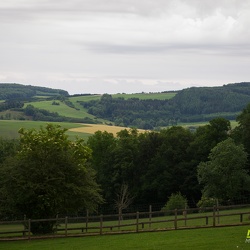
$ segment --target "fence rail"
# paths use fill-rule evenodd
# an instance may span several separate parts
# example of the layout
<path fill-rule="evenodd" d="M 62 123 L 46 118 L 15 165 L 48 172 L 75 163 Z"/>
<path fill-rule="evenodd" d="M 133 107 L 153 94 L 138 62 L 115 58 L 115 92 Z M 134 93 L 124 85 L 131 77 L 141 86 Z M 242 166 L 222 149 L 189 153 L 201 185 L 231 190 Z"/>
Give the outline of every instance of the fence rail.
<path fill-rule="evenodd" d="M 76 236 L 98 235 L 120 233 L 133 233 L 153 231 L 172 230 L 211 227 L 239 225 L 250 225 L 250 203 L 249 205 L 225 206 L 211 207 L 205 208 L 201 211 L 198 209 L 188 209 L 165 211 L 152 211 L 152 207 L 149 208 L 149 212 L 142 212 L 118 214 L 109 215 L 89 216 L 88 212 L 86 217 L 70 217 L 46 219 L 27 219 L 11 221 L 0 221 L 0 240 L 13 239 L 31 239 L 39 236 L 32 235 L 32 223 L 54 223 L 54 230 L 51 235 L 41 236 L 39 237 L 61 237 Z"/>

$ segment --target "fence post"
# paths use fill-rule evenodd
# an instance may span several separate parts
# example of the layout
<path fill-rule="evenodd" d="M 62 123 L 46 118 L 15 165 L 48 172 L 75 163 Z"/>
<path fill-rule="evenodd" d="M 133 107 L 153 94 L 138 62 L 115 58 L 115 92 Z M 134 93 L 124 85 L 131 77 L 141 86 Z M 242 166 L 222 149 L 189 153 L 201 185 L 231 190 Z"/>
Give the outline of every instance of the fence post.
<path fill-rule="evenodd" d="M 216 225 L 216 208 L 217 207 L 213 206 L 213 227 L 217 226 Z"/>
<path fill-rule="evenodd" d="M 67 231 L 68 227 L 68 217 L 65 217 L 65 236 L 67 237 L 68 233 L 68 229 Z"/>
<path fill-rule="evenodd" d="M 150 224 L 149 222 L 149 227 L 151 230 L 151 226 L 152 214 L 152 205 L 150 205 L 149 208 L 149 220 Z"/>
<path fill-rule="evenodd" d="M 136 232 L 139 232 L 139 212 L 137 212 L 136 215 Z"/>
<path fill-rule="evenodd" d="M 217 217 L 218 215 L 217 219 L 217 223 L 220 224 L 220 220 L 219 211 L 219 203 L 217 198 L 217 204 L 216 202 L 217 210 L 216 208 L 217 212 Z"/>
<path fill-rule="evenodd" d="M 26 235 L 27 225 L 28 227 L 27 223 L 27 219 L 25 214 L 24 216 L 24 224 L 23 222 L 24 228 L 23 234 L 24 238 Z"/>
<path fill-rule="evenodd" d="M 88 227 L 89 215 L 89 211 L 87 208 L 86 213 L 86 232 L 88 232 Z"/>
<path fill-rule="evenodd" d="M 31 231 L 31 219 L 29 219 L 28 222 L 28 238 L 30 241 Z"/>
<path fill-rule="evenodd" d="M 243 220 L 243 214 L 241 212 L 240 217 L 240 221 L 242 224 Z"/>
<path fill-rule="evenodd" d="M 174 227 L 176 231 L 177 229 L 177 209 L 175 209 L 175 214 Z"/>
<path fill-rule="evenodd" d="M 187 226 L 187 211 L 186 206 L 183 212 L 183 213 L 185 220 L 185 226 Z"/>
<path fill-rule="evenodd" d="M 58 214 L 57 212 L 56 219 L 56 231 L 55 231 L 57 234 L 58 224 L 59 224 L 58 221 Z"/>
<path fill-rule="evenodd" d="M 122 217 L 122 213 L 121 209 L 119 209 L 118 214 L 118 227 L 119 225 L 118 229 L 120 230 L 120 228 Z"/>
<path fill-rule="evenodd" d="M 102 235 L 103 225 L 103 216 L 101 213 L 100 218 L 100 235 Z"/>

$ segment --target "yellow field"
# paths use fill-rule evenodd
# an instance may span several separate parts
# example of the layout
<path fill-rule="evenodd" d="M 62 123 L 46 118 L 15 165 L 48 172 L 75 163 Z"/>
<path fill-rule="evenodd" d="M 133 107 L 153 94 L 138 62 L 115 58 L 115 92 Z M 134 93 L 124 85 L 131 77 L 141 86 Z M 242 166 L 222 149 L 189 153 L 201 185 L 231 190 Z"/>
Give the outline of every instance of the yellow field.
<path fill-rule="evenodd" d="M 82 127 L 72 128 L 68 130 L 74 132 L 86 133 L 93 134 L 97 131 L 103 131 L 101 132 L 108 131 L 106 132 L 111 133 L 115 135 L 116 135 L 116 133 L 120 131 L 126 129 L 128 130 L 131 129 L 126 127 L 112 126 L 100 124 L 84 124 L 84 126 Z M 140 132 L 145 132 L 145 130 L 139 129 L 137 130 Z"/>

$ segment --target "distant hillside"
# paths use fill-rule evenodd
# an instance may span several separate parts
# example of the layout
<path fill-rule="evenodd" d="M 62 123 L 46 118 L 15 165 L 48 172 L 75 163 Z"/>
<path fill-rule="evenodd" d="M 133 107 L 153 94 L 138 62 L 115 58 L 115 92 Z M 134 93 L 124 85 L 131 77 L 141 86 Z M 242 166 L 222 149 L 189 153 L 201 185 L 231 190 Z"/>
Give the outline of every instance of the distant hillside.
<path fill-rule="evenodd" d="M 181 114 L 186 115 L 198 115 L 215 113 L 232 112 L 238 112 L 242 110 L 250 101 L 250 83 L 245 82 L 245 83 L 230 84 L 219 87 L 194 87 L 186 89 L 179 91 L 177 95 L 173 99 L 174 103 L 176 104 L 179 109 Z"/>
<path fill-rule="evenodd" d="M 126 126 L 133 126 L 144 129 L 151 129 L 170 125 L 174 125 L 179 123 L 208 121 L 216 117 L 223 117 L 229 119 L 235 119 L 239 113 L 250 101 L 250 83 L 239 83 L 235 84 L 230 84 L 219 87 L 195 87 L 184 89 L 178 92 L 169 99 L 148 99 L 130 98 L 126 99 L 122 97 L 117 98 L 113 95 L 104 94 L 99 100 L 83 101 L 78 101 L 87 111 L 87 112 L 100 119 L 100 118 L 112 121 L 115 125 Z"/>
<path fill-rule="evenodd" d="M 0 119 L 30 119 L 40 121 L 60 121 L 88 123 L 105 123 L 120 126 L 141 128 L 142 129 L 154 129 L 182 123 L 205 122 L 217 117 L 223 117 L 227 119 L 234 120 L 237 116 L 250 101 L 250 82 L 230 84 L 219 87 L 193 87 L 174 92 L 150 93 L 103 95 L 80 94 L 72 96 L 69 96 L 67 91 L 41 87 L 27 86 L 19 84 L 0 84 Z"/>
<path fill-rule="evenodd" d="M 58 96 L 56 95 L 69 96 L 68 92 L 64 90 L 48 88 L 44 87 L 38 87 L 29 85 L 25 85 L 13 83 L 12 84 L 6 83 L 0 83 L 0 100 L 12 99 L 16 99 L 23 100 L 31 98 L 35 96 Z"/>

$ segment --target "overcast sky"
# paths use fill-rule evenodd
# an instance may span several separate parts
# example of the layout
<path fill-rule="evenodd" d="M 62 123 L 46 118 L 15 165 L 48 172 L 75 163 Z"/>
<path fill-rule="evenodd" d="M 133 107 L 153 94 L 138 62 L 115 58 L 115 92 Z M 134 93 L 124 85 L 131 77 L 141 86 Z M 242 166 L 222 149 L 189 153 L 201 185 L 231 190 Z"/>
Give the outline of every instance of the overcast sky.
<path fill-rule="evenodd" d="M 0 82 L 17 83 L 63 89 L 72 94 L 79 93 L 123 93 L 153 92 L 182 89 L 193 86 L 218 86 L 229 83 L 250 81 L 250 0 L 66 0 L 0 0 Z"/>

